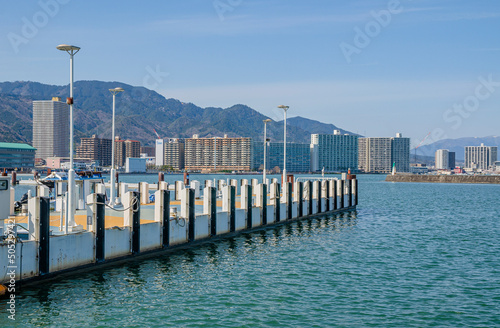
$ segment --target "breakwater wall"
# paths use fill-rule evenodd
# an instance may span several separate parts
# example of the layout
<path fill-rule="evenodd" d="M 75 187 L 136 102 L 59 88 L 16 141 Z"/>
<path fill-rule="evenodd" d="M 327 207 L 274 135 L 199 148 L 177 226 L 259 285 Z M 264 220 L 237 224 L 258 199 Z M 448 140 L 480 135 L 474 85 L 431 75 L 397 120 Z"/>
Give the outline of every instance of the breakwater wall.
<path fill-rule="evenodd" d="M 282 185 L 276 182 L 268 184 L 249 183 L 245 180 L 240 181 L 232 180 L 230 185 L 206 186 L 198 201 L 196 197 L 197 189 L 183 187 L 171 192 L 167 183 L 161 182 L 154 194 L 154 204 L 148 201 L 149 192 L 147 183 L 140 184 L 139 191 L 128 191 L 122 194 L 123 210 L 123 225 L 106 228 L 110 210 L 105 203 L 104 185 L 96 185 L 96 193 L 88 195 L 86 202 L 86 229 L 63 229 L 54 235 L 51 223 L 50 198 L 38 196 L 29 198 L 27 222 L 28 240 L 21 240 L 16 233 L 15 218 L 6 219 L 3 226 L 5 239 L 0 239 L 0 283 L 8 286 L 13 283 L 28 282 L 54 277 L 66 272 L 149 255 L 235 235 L 244 232 L 261 229 L 314 216 L 354 210 L 358 202 L 358 184 L 356 178 L 344 180 L 330 179 L 321 181 L 289 182 Z"/>
<path fill-rule="evenodd" d="M 395 175 L 387 175 L 385 181 L 394 182 L 407 182 L 448 183 L 462 183 L 485 184 L 500 184 L 500 176 L 478 175 L 473 176 L 465 175 L 427 175 L 405 174 L 397 174 Z"/>

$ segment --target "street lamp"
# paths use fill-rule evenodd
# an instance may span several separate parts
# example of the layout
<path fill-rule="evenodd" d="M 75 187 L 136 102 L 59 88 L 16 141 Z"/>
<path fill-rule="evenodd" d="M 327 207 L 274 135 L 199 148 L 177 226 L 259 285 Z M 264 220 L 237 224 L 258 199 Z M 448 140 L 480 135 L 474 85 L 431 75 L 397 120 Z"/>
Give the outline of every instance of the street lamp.
<path fill-rule="evenodd" d="M 75 195 L 75 173 L 73 165 L 73 124 L 74 126 L 73 117 L 73 70 L 73 58 L 76 53 L 80 50 L 80 47 L 64 44 L 62 44 L 56 47 L 59 50 L 67 52 L 70 56 L 70 98 L 67 99 L 67 102 L 70 106 L 70 168 L 68 172 L 68 193 L 70 196 L 68 200 L 68 224 L 70 228 L 75 227 L 76 225 L 74 220 L 75 210 L 75 204 L 76 200 Z"/>
<path fill-rule="evenodd" d="M 277 107 L 284 110 L 284 156 L 283 175 L 283 179 L 282 183 L 285 183 L 286 181 L 286 134 L 286 128 L 287 122 L 286 124 L 287 115 L 287 111 L 289 107 L 290 106 L 281 105 Z"/>
<path fill-rule="evenodd" d="M 273 121 L 270 119 L 265 119 L 267 120 L 263 120 L 264 124 L 264 158 L 263 177 L 263 184 L 267 183 L 266 182 L 266 161 L 267 143 L 267 134 L 266 136 L 267 130 L 267 123 Z"/>
<path fill-rule="evenodd" d="M 110 194 L 110 206 L 114 207 L 115 205 L 115 197 L 116 191 L 115 174 L 116 176 L 115 167 L 115 158 L 114 160 L 115 154 L 115 98 L 116 94 L 117 94 L 124 91 L 124 89 L 119 87 L 113 89 L 109 89 L 113 96 L 112 119 L 112 166 L 110 174 L 110 181 L 111 185 Z"/>

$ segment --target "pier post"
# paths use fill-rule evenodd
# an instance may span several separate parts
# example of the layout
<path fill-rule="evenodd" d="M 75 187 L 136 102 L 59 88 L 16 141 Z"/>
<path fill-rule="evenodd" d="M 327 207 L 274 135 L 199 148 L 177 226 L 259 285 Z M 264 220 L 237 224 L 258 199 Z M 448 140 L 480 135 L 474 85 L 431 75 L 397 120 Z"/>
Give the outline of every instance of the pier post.
<path fill-rule="evenodd" d="M 281 205 L 280 198 L 280 185 L 279 183 L 275 181 L 275 182 L 271 183 L 270 198 L 270 204 L 274 206 L 275 210 L 274 211 L 274 221 L 275 223 L 280 222 L 280 209 Z"/>
<path fill-rule="evenodd" d="M 339 209 L 343 209 L 345 207 L 344 198 L 345 191 L 344 184 L 344 180 L 340 179 L 342 180 L 338 180 L 338 193 L 340 200 Z"/>
<path fill-rule="evenodd" d="M 181 200 L 181 191 L 182 191 L 184 187 L 184 183 L 181 181 L 176 181 L 175 184 L 174 188 L 174 192 L 175 200 Z"/>
<path fill-rule="evenodd" d="M 311 203 L 312 201 L 312 193 L 311 182 L 309 181 L 305 181 L 303 184 L 303 200 L 307 206 L 307 210 L 304 210 L 303 212 L 303 216 L 312 214 L 312 207 Z"/>
<path fill-rule="evenodd" d="M 353 180 L 354 186 L 353 184 L 354 196 L 354 205 L 357 206 L 358 204 L 358 186 L 357 179 L 355 179 Z"/>
<path fill-rule="evenodd" d="M 292 219 L 292 206 L 293 202 L 292 197 L 292 183 L 290 182 L 286 182 L 284 183 L 285 191 L 286 199 L 285 197 L 286 207 L 286 219 L 288 220 Z"/>
<path fill-rule="evenodd" d="M 193 189 L 189 188 L 184 188 L 181 192 L 182 196 L 181 197 L 181 217 L 185 219 L 188 223 L 188 241 L 191 242 L 195 240 L 195 193 Z"/>
<path fill-rule="evenodd" d="M 323 180 L 321 184 L 321 194 L 322 202 L 324 198 L 325 200 L 325 208 L 322 210 L 325 212 L 329 212 L 330 210 L 330 205 L 329 186 L 329 181 L 327 180 Z"/>
<path fill-rule="evenodd" d="M 265 184 L 258 184 L 257 188 L 256 189 L 256 206 L 260 208 L 261 220 L 261 225 L 263 226 L 267 224 L 267 185 Z"/>
<path fill-rule="evenodd" d="M 126 209 L 124 213 L 124 225 L 127 227 L 131 227 L 131 253 L 136 254 L 140 252 L 140 193 L 136 191 L 129 191 L 123 195 L 123 205 Z"/>
<path fill-rule="evenodd" d="M 164 248 L 169 246 L 170 236 L 170 192 L 164 189 L 160 189 L 155 192 L 155 221 L 160 222 L 161 232 L 162 247 Z M 165 181 L 160 181 L 160 188 L 162 188 L 161 183 Z"/>
<path fill-rule="evenodd" d="M 158 190 L 168 190 L 169 185 L 168 183 L 164 181 L 160 181 L 159 183 Z"/>
<path fill-rule="evenodd" d="M 27 228 L 29 235 L 29 240 L 39 241 L 39 236 L 40 214 L 40 197 L 31 197 L 31 189 L 28 192 L 28 228 Z"/>
<path fill-rule="evenodd" d="M 321 188 L 320 181 L 314 181 L 313 184 L 313 199 L 316 199 L 316 206 L 315 213 L 321 213 Z"/>
<path fill-rule="evenodd" d="M 237 191 L 238 185 L 238 180 L 236 179 L 231 179 L 230 181 L 230 185 L 235 187 L 235 191 L 237 195 L 238 189 Z"/>
<path fill-rule="evenodd" d="M 145 182 L 141 182 L 139 185 L 139 190 L 141 197 L 141 204 L 149 204 L 149 183 Z"/>
<path fill-rule="evenodd" d="M 39 209 L 40 209 L 39 232 L 39 250 L 38 254 L 39 266 L 39 274 L 42 275 L 48 274 L 50 269 L 50 235 L 49 237 L 50 229 L 50 199 L 47 197 L 40 197 L 39 200 L 40 204 Z"/>
<path fill-rule="evenodd" d="M 259 182 L 258 184 L 258 179 L 251 179 L 251 185 L 254 192 L 257 193 Z M 263 181 L 263 184 L 265 184 L 265 181 Z"/>
<path fill-rule="evenodd" d="M 251 230 L 252 226 L 252 189 L 251 185 L 246 184 L 241 186 L 241 209 L 245 209 L 246 221 L 246 228 Z"/>
<path fill-rule="evenodd" d="M 229 231 L 231 232 L 235 232 L 235 205 L 236 191 L 236 187 L 232 186 L 233 185 L 228 185 L 223 188 L 223 211 L 227 212 L 229 217 L 229 227 L 230 227 Z"/>
<path fill-rule="evenodd" d="M 331 201 L 332 206 L 331 210 L 337 210 L 337 180 L 330 180 L 330 184 L 329 185 Z"/>
<path fill-rule="evenodd" d="M 100 263 L 105 260 L 105 200 L 105 194 L 98 193 L 96 196 L 96 204 L 95 227 L 95 231 L 96 251 L 95 249 L 96 262 Z"/>
<path fill-rule="evenodd" d="M 297 217 L 302 217 L 303 215 L 303 187 L 302 182 L 300 182 L 296 181 L 295 183 L 294 198 L 295 203 L 296 201 L 297 211 Z"/>
<path fill-rule="evenodd" d="M 216 217 L 216 188 L 211 186 L 207 186 L 204 190 L 204 214 L 207 214 L 209 216 L 210 228 L 210 236 L 212 237 L 216 236 L 217 232 Z"/>
<path fill-rule="evenodd" d="M 349 179 L 345 182 L 347 182 L 347 186 L 348 200 L 348 207 L 352 207 L 352 199 L 353 201 L 352 194 L 352 179 Z"/>

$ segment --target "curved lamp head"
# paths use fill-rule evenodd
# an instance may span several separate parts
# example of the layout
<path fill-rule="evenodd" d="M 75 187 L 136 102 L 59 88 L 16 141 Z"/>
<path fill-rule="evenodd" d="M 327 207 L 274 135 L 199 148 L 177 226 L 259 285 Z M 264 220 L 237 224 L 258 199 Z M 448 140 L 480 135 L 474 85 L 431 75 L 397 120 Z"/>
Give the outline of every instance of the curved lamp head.
<path fill-rule="evenodd" d="M 270 119 L 266 119 L 262 121 L 265 123 L 267 123 L 273 121 Z"/>
<path fill-rule="evenodd" d="M 62 44 L 55 47 L 59 50 L 68 52 L 71 55 L 73 55 L 77 53 L 80 49 L 80 47 L 74 46 L 72 45 Z"/>
<path fill-rule="evenodd" d="M 281 105 L 277 107 L 281 109 L 282 109 L 286 112 L 289 108 L 290 107 L 285 105 Z"/>
<path fill-rule="evenodd" d="M 110 89 L 108 90 L 114 95 L 115 95 L 120 92 L 123 92 L 124 90 L 124 89 L 120 87 L 116 87 L 118 88 Z"/>

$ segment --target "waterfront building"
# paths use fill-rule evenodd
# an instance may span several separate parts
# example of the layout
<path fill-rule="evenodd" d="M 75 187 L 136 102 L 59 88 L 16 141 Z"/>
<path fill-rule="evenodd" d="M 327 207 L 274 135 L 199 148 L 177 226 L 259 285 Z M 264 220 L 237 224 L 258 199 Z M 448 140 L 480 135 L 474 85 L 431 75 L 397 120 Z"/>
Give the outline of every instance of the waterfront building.
<path fill-rule="evenodd" d="M 147 157 L 155 157 L 155 147 L 145 146 L 141 146 L 140 149 L 140 153 L 142 154 L 146 154 Z"/>
<path fill-rule="evenodd" d="M 347 171 L 348 169 L 355 170 L 358 168 L 358 136 L 346 134 L 342 135 L 339 130 L 335 130 L 333 134 L 312 134 L 311 137 L 310 153 L 311 159 L 311 171 L 317 171 L 334 172 Z"/>
<path fill-rule="evenodd" d="M 409 162 L 410 154 L 410 138 L 404 138 L 401 133 L 397 133 L 395 138 L 393 137 L 379 137 L 359 138 L 359 170 L 363 172 L 372 173 L 390 173 L 394 164 L 397 172 L 410 172 L 410 166 Z"/>
<path fill-rule="evenodd" d="M 65 102 L 61 102 L 59 97 L 53 97 L 52 100 L 44 101 L 33 101 L 33 147 L 37 149 L 35 157 L 45 159 L 49 157 L 60 157 L 69 156 L 69 140 L 70 136 L 69 117 L 69 107 Z"/>
<path fill-rule="evenodd" d="M 445 169 L 449 169 L 449 151 L 445 149 L 440 149 L 435 152 L 435 168 L 439 170 Z"/>
<path fill-rule="evenodd" d="M 469 146 L 465 147 L 465 168 L 470 169 L 484 170 L 493 169 L 496 161 L 497 161 L 497 146 L 489 147 L 491 146 L 485 146 L 482 142 L 481 146 Z"/>
<path fill-rule="evenodd" d="M 156 162 L 156 166 L 166 166 L 171 168 L 175 170 L 180 170 L 184 169 L 185 165 L 185 143 L 183 139 L 175 138 L 168 138 L 166 139 L 157 139 L 156 142 L 155 152 Z"/>
<path fill-rule="evenodd" d="M 185 169 L 189 170 L 204 171 L 219 171 L 223 170 L 238 171 L 250 171 L 252 167 L 252 142 L 251 138 L 228 138 L 227 135 L 222 138 L 200 138 L 196 135 L 191 138 L 185 139 Z"/>
<path fill-rule="evenodd" d="M 23 171 L 28 170 L 34 167 L 35 161 L 35 157 L 36 149 L 28 144 L 16 143 L 12 143 L 0 142 L 0 169 L 4 169 L 13 170 L 17 169 Z"/>
<path fill-rule="evenodd" d="M 287 172 L 310 172 L 310 161 L 311 157 L 310 152 L 310 144 L 292 143 L 287 143 L 286 147 L 287 153 L 287 164 L 286 162 Z M 266 149 L 266 169 L 271 170 L 278 166 L 281 172 L 283 169 L 284 151 L 282 143 L 267 142 Z M 263 170 L 264 150 L 264 146 L 263 141 L 254 141 L 252 143 L 253 165 L 253 170 Z"/>
<path fill-rule="evenodd" d="M 140 158 L 140 142 L 135 140 L 122 140 L 118 137 L 115 137 L 115 165 L 121 167 L 125 166 L 126 158 Z"/>
<path fill-rule="evenodd" d="M 81 138 L 81 144 L 77 147 L 76 152 L 76 157 L 81 158 L 85 158 L 90 159 L 98 163 L 99 166 L 111 166 L 112 144 L 112 139 L 101 139 L 94 135 L 90 138 Z"/>
<path fill-rule="evenodd" d="M 448 165 L 450 169 L 454 169 L 456 166 L 456 153 L 451 151 L 447 154 L 449 154 L 448 159 Z"/>

